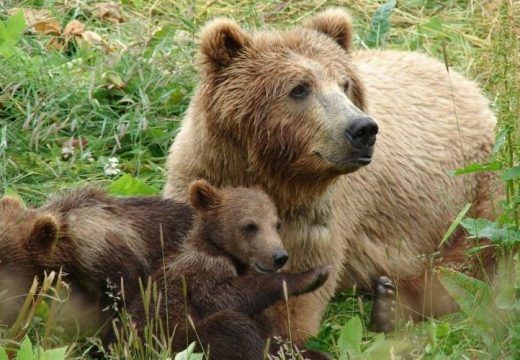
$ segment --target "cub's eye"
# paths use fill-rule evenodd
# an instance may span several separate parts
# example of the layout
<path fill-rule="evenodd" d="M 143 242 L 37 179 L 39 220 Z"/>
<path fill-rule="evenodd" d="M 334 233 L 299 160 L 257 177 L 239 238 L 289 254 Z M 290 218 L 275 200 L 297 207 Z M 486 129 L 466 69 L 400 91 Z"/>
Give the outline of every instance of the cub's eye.
<path fill-rule="evenodd" d="M 257 232 L 258 231 L 258 227 L 257 224 L 253 223 L 250 223 L 242 227 L 243 232 L 249 235 L 251 235 Z"/>
<path fill-rule="evenodd" d="M 280 231 L 282 226 L 281 220 L 280 222 L 279 220 L 276 224 L 276 227 L 277 231 Z"/>
<path fill-rule="evenodd" d="M 345 93 L 349 93 L 348 92 L 351 86 L 351 81 L 349 79 L 345 79 L 343 83 L 343 88 Z"/>
<path fill-rule="evenodd" d="M 298 85 L 291 90 L 290 95 L 293 99 L 302 99 L 306 98 L 309 94 L 310 93 L 310 89 L 308 85 L 306 84 L 302 84 Z"/>

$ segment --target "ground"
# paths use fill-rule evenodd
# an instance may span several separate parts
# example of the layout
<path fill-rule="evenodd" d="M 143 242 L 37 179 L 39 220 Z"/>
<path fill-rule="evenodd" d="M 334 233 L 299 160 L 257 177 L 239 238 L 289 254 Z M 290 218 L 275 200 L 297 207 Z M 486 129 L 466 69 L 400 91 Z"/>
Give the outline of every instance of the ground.
<path fill-rule="evenodd" d="M 158 193 L 165 180 L 164 168 L 166 153 L 189 101 L 196 77 L 194 57 L 197 31 L 207 19 L 222 15 L 231 17 L 252 28 L 265 25 L 280 27 L 292 24 L 328 6 L 341 6 L 349 9 L 354 18 L 356 33 L 354 41 L 356 47 L 379 47 L 422 51 L 447 61 L 448 65 L 477 80 L 490 98 L 499 116 L 498 143 L 502 145 L 490 167 L 501 168 L 509 182 L 508 217 L 502 220 L 518 228 L 515 200 L 518 196 L 518 163 L 520 156 L 519 103 L 518 72 L 513 70 L 520 32 L 519 2 L 507 0 L 473 1 L 456 0 L 448 1 L 400 0 L 388 19 L 384 11 L 378 11 L 385 1 L 255 1 L 236 0 L 222 1 L 124 0 L 120 3 L 49 0 L 9 1 L 0 2 L 0 18 L 6 27 L 0 26 L 0 193 L 19 195 L 29 204 L 40 204 L 50 192 L 80 184 L 95 184 L 107 188 L 114 194 Z M 471 322 L 477 317 L 466 312 L 444 319 L 406 328 L 385 340 L 366 332 L 369 300 L 361 294 L 350 293 L 339 295 L 329 307 L 319 336 L 310 345 L 347 357 L 347 352 L 355 358 L 368 358 L 377 351 L 389 353 L 390 346 L 399 349 L 405 347 L 418 358 L 461 358 L 462 354 L 475 358 L 515 356 L 514 351 L 520 351 L 520 328 L 509 318 L 498 331 L 487 321 L 480 327 Z M 29 332 L 33 342 L 46 348 L 67 345 L 69 357 L 82 357 L 91 342 L 63 342 L 54 336 L 60 332 L 48 325 L 52 307 L 38 311 Z M 14 348 L 26 332 L 19 329 L 0 330 L 0 347 Z M 122 341 L 115 355 L 128 351 L 143 355 L 129 343 Z M 498 303 L 504 307 L 503 298 L 516 300 L 513 284 Z M 18 9 L 25 7 L 25 22 L 33 27 L 25 32 Z M 509 16 L 500 10 L 502 3 L 513 7 Z M 153 354 L 159 358 L 163 356 L 159 350 Z"/>

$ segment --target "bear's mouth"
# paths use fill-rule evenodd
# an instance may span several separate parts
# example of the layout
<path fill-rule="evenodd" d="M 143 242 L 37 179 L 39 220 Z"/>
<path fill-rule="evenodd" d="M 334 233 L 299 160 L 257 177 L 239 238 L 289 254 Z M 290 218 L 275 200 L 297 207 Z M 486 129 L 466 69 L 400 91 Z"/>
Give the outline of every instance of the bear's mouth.
<path fill-rule="evenodd" d="M 355 155 L 359 155 L 356 157 L 350 157 L 341 164 L 332 161 L 324 156 L 318 151 L 313 151 L 313 154 L 321 160 L 333 167 L 338 167 L 363 166 L 370 164 L 374 158 L 370 154 L 364 153 L 366 154 L 352 154 Z M 365 151 L 369 153 L 372 151 Z"/>
<path fill-rule="evenodd" d="M 261 274 L 271 273 L 275 272 L 274 269 L 268 269 L 264 267 L 258 263 L 254 263 L 253 267 L 255 271 Z"/>

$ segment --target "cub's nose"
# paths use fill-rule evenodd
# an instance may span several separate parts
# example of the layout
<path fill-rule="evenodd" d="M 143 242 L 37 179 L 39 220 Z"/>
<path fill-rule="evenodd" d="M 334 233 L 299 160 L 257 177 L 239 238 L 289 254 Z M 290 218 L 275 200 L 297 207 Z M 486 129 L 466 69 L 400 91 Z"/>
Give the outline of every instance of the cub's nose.
<path fill-rule="evenodd" d="M 277 250 L 273 258 L 274 264 L 276 269 L 279 269 L 283 267 L 287 261 L 288 259 L 288 255 L 286 251 L 284 250 Z"/>
<path fill-rule="evenodd" d="M 376 140 L 376 135 L 378 132 L 378 125 L 372 118 L 368 117 L 364 117 L 355 119 L 346 130 L 346 135 L 348 139 L 353 146 L 358 148 L 369 147 L 374 145 Z"/>

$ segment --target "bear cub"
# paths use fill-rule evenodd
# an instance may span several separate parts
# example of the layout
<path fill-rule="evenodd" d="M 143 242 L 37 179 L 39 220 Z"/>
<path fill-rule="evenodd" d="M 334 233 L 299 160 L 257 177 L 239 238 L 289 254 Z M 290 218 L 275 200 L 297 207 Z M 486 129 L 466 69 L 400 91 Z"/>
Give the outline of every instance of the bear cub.
<path fill-rule="evenodd" d="M 166 304 L 159 307 L 159 317 L 163 322 L 167 318 L 170 329 L 175 328 L 173 344 L 175 350 L 184 349 L 191 341 L 198 341 L 209 360 L 263 359 L 266 341 L 262 326 L 254 317 L 276 302 L 284 299 L 284 281 L 286 285 L 287 296 L 295 296 L 310 292 L 322 286 L 329 277 L 330 266 L 320 266 L 307 271 L 292 273 L 276 272 L 286 263 L 288 256 L 282 244 L 279 233 L 281 225 L 276 209 L 270 198 L 263 191 L 241 187 L 217 189 L 205 181 L 197 180 L 190 185 L 190 202 L 196 213 L 193 228 L 187 236 L 178 254 L 167 259 L 164 269 L 159 269 L 153 277 L 165 300 Z M 142 302 L 138 300 L 132 305 L 130 310 L 138 330 L 142 332 L 146 323 Z M 189 325 L 188 314 L 193 325 Z M 153 318 L 154 309 L 150 309 Z"/>
<path fill-rule="evenodd" d="M 193 211 L 188 205 L 158 197 L 140 197 L 116 198 L 108 196 L 104 191 L 92 188 L 79 188 L 52 198 L 37 209 L 26 208 L 18 199 L 7 197 L 0 200 L 0 324 L 9 324 L 14 321 L 35 276 L 41 277 L 46 272 L 62 270 L 71 288 L 71 301 L 76 307 L 68 314 L 72 316 L 81 315 L 79 320 L 82 333 L 90 326 L 96 331 L 111 315 L 102 310 L 114 306 L 114 298 L 109 295 L 121 293 L 123 282 L 125 299 L 131 299 L 139 293 L 138 279 L 147 277 L 154 273 L 164 254 L 174 253 L 192 225 Z"/>

